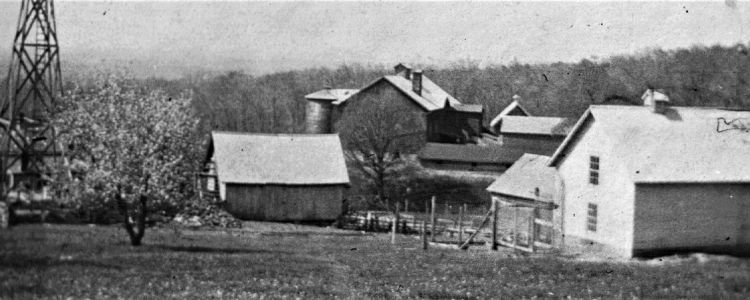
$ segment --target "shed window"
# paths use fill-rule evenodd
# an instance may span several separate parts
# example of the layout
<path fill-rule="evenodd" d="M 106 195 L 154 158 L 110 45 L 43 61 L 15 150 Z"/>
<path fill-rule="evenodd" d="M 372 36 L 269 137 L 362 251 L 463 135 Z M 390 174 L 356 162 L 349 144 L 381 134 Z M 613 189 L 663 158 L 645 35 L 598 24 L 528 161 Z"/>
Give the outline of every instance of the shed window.
<path fill-rule="evenodd" d="M 597 156 L 590 156 L 589 177 L 589 183 L 596 185 L 598 185 L 599 181 L 599 157 Z"/>
<path fill-rule="evenodd" d="M 598 208 L 596 204 L 589 203 L 588 205 L 587 224 L 587 230 L 589 231 L 596 232 L 597 228 L 597 226 Z"/>

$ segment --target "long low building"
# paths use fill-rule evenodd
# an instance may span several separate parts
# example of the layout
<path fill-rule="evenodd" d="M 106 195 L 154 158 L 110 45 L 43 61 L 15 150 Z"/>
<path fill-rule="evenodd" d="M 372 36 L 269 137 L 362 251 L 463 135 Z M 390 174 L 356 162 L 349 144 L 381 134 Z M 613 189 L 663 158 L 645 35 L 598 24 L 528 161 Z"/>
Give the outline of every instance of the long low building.
<path fill-rule="evenodd" d="M 335 134 L 306 135 L 302 134 L 262 134 L 212 131 L 207 161 L 213 162 L 217 179 L 220 199 L 225 201 L 227 211 L 240 219 L 274 221 L 319 221 L 336 219 L 342 211 L 344 190 L 350 183 L 339 137 Z"/>
<path fill-rule="evenodd" d="M 483 145 L 469 144 L 427 143 L 419 152 L 417 156 L 421 164 L 425 167 L 436 169 L 457 170 L 503 172 L 510 166 L 528 150 L 521 148 L 506 147 L 496 144 Z"/>

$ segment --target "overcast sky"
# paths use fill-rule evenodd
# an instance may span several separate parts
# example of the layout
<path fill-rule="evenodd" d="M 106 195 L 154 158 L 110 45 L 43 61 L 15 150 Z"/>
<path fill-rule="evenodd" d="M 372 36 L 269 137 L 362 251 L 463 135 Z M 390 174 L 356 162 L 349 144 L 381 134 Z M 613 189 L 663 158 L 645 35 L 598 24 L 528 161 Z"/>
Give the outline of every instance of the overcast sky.
<path fill-rule="evenodd" d="M 354 63 L 392 65 L 400 61 L 422 64 L 442 65 L 463 60 L 473 60 L 483 64 L 507 63 L 514 60 L 524 63 L 565 61 L 572 62 L 587 58 L 633 53 L 648 48 L 672 49 L 694 45 L 731 44 L 750 41 L 750 3 L 696 2 L 497 2 L 488 3 L 462 2 L 188 2 L 181 1 L 161 2 L 100 1 L 78 2 L 55 0 L 62 59 L 85 60 L 89 62 L 131 63 L 157 75 L 175 76 L 174 72 L 195 68 L 212 70 L 238 69 L 257 74 L 274 71 Z M 20 1 L 0 0 L 0 65 L 7 65 Z"/>

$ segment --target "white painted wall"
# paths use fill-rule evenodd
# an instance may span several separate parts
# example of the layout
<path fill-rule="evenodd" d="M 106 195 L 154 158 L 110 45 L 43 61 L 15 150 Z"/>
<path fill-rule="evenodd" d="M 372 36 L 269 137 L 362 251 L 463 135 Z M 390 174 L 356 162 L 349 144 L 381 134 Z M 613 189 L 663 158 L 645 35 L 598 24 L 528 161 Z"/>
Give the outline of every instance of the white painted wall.
<path fill-rule="evenodd" d="M 626 168 L 622 162 L 613 154 L 612 144 L 604 131 L 592 120 L 582 130 L 578 142 L 574 143 L 567 154 L 558 167 L 558 171 L 562 181 L 564 190 L 563 201 L 563 230 L 566 248 L 579 239 L 591 241 L 605 245 L 617 255 L 622 256 L 631 256 L 633 243 L 634 187 Z M 593 185 L 589 183 L 589 158 L 592 154 L 600 157 L 599 185 Z M 592 232 L 587 230 L 588 203 L 596 204 L 598 209 L 597 232 Z"/>

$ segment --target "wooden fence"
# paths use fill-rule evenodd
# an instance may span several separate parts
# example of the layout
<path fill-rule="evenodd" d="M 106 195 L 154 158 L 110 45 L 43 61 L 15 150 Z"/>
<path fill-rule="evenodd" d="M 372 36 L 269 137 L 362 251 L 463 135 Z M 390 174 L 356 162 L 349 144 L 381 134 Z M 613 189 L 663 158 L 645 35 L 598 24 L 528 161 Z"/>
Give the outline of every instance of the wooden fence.
<path fill-rule="evenodd" d="M 428 205 L 425 212 L 399 211 L 398 218 L 393 212 L 385 211 L 367 211 L 357 212 L 347 215 L 343 221 L 343 226 L 348 229 L 379 232 L 390 232 L 404 234 L 420 234 L 431 242 L 457 245 L 460 248 L 467 248 L 471 245 L 483 245 L 488 246 L 492 249 L 498 249 L 499 246 L 512 248 L 527 252 L 536 252 L 548 249 L 548 245 L 535 240 L 536 223 L 541 222 L 533 217 L 533 212 L 523 211 L 519 213 L 517 208 L 510 209 L 506 207 L 470 207 L 464 204 L 460 205 L 440 203 L 433 198 L 432 203 Z M 394 218 L 399 222 L 394 231 Z"/>

